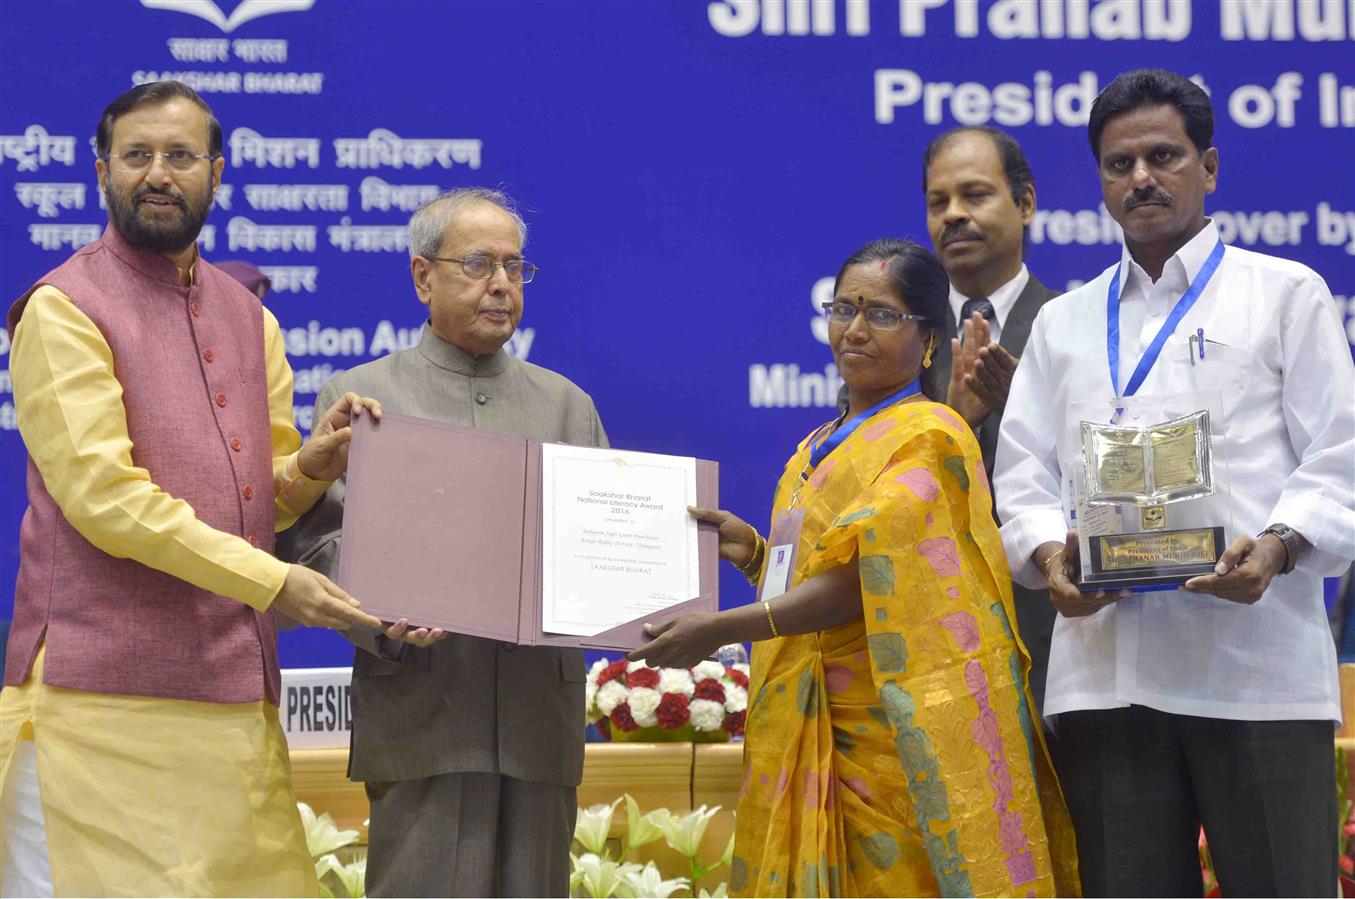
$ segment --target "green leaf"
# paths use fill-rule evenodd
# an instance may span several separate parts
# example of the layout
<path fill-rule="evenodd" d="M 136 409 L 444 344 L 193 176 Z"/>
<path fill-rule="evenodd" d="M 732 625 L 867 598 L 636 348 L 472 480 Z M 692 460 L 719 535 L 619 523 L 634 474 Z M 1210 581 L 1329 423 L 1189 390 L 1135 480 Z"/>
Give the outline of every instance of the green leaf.
<path fill-rule="evenodd" d="M 915 712 L 916 707 L 911 695 L 895 682 L 889 680 L 881 687 L 880 694 L 885 713 L 890 724 L 897 729 L 912 728 L 912 717 Z"/>
<path fill-rule="evenodd" d="M 880 832 L 869 836 L 864 835 L 858 836 L 858 843 L 863 853 L 873 866 L 882 871 L 892 868 L 898 860 L 901 854 L 898 844 L 893 836 L 885 832 Z"/>
<path fill-rule="evenodd" d="M 818 686 L 811 669 L 806 669 L 802 674 L 797 687 L 797 706 L 804 715 L 811 718 L 817 715 L 819 697 L 818 692 Z"/>
<path fill-rule="evenodd" d="M 932 766 L 928 745 L 921 732 L 915 728 L 908 727 L 899 730 L 895 738 L 896 750 L 899 756 L 901 766 L 910 779 L 926 774 Z"/>
<path fill-rule="evenodd" d="M 919 816 L 924 816 L 929 820 L 949 820 L 950 816 L 947 793 L 945 785 L 942 781 L 935 779 L 928 779 L 914 783 L 910 788 Z"/>
<path fill-rule="evenodd" d="M 734 856 L 730 863 L 729 889 L 737 892 L 744 890 L 746 886 L 748 877 L 747 865 L 744 859 L 738 856 Z"/>
<path fill-rule="evenodd" d="M 865 532 L 865 538 L 867 542 L 874 542 L 876 539 L 876 535 L 874 529 L 867 529 Z"/>
<path fill-rule="evenodd" d="M 889 720 L 882 706 L 868 706 L 867 711 L 876 722 L 881 726 L 887 728 L 890 726 Z"/>
<path fill-rule="evenodd" d="M 887 632 L 868 635 L 867 639 L 869 651 L 874 665 L 879 671 L 887 673 L 898 673 L 906 670 L 908 655 L 906 643 L 901 634 Z"/>
<path fill-rule="evenodd" d="M 955 455 L 947 458 L 943 461 L 943 465 L 955 478 L 962 491 L 968 492 L 970 488 L 970 479 L 968 473 L 965 468 L 965 461 L 963 456 Z"/>
<path fill-rule="evenodd" d="M 835 749 L 844 753 L 850 753 L 856 746 L 855 740 L 851 733 L 841 728 L 835 726 L 832 729 L 833 738 Z"/>
<path fill-rule="evenodd" d="M 874 507 L 866 507 L 853 512 L 849 513 L 838 518 L 835 523 L 835 527 L 844 527 L 857 521 L 863 520 L 875 514 Z"/>
<path fill-rule="evenodd" d="M 1002 603 L 999 601 L 993 603 L 990 607 L 990 611 L 998 618 L 1005 634 L 1008 639 L 1014 639 L 1014 633 L 1008 616 Z"/>
<path fill-rule="evenodd" d="M 802 870 L 800 887 L 801 895 L 809 899 L 819 899 L 818 865 L 805 863 Z"/>
<path fill-rule="evenodd" d="M 883 555 L 862 556 L 859 560 L 859 569 L 863 587 L 866 592 L 874 595 L 885 596 L 894 594 L 895 580 L 893 561 L 889 556 Z"/>

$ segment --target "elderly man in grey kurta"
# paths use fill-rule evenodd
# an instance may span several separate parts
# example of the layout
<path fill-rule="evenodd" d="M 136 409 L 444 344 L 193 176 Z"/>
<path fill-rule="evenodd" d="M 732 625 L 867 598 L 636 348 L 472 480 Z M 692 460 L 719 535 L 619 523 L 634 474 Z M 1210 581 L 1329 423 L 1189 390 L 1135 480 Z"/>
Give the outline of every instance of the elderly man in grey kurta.
<path fill-rule="evenodd" d="M 357 646 L 352 689 L 353 731 L 350 777 L 366 782 L 371 807 L 368 895 L 562 896 L 568 894 L 569 854 L 583 754 L 585 664 L 580 650 L 516 646 L 477 637 L 405 630 L 405 621 L 384 632 L 351 633 Z M 523 286 L 536 272 L 521 256 L 526 227 L 502 193 L 463 188 L 443 194 L 414 213 L 408 230 L 414 290 L 430 314 L 417 346 L 342 373 L 325 385 L 316 402 L 322 411 L 347 390 L 380 398 L 385 410 L 543 441 L 605 447 L 608 443 L 593 402 L 582 390 L 557 373 L 514 359 L 503 349 L 522 317 Z M 344 488 L 341 478 L 300 525 L 296 547 L 300 562 L 332 576 L 337 573 Z"/>

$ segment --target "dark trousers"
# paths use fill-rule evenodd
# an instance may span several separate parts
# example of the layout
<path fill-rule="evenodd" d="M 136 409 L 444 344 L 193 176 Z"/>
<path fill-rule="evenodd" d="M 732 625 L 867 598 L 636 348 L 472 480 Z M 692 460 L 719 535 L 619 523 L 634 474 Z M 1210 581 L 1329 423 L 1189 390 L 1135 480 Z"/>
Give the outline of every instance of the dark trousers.
<path fill-rule="evenodd" d="M 1338 846 L 1333 730 L 1329 721 L 1240 721 L 1175 715 L 1140 706 L 1059 714 L 1053 752 L 1076 832 L 1083 889 L 1086 896 L 1200 896 L 1203 890 L 1197 838 L 1203 825 L 1223 896 L 1336 896 Z"/>
<path fill-rule="evenodd" d="M 366 891 L 368 896 L 544 897 L 569 895 L 569 852 L 576 816 L 576 788 L 527 782 L 492 773 L 454 773 L 416 780 L 366 785 L 371 805 Z"/>

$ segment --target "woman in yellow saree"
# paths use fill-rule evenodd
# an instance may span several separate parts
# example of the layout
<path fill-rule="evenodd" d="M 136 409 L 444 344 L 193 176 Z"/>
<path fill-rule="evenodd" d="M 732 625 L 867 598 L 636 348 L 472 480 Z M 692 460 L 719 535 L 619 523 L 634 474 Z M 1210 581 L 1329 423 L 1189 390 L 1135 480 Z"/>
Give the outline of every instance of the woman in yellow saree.
<path fill-rule="evenodd" d="M 883 240 L 867 245 L 843 264 L 828 311 L 831 346 L 850 398 L 845 414 L 805 438 L 787 464 L 776 493 L 770 539 L 725 511 L 693 510 L 693 515 L 720 525 L 721 554 L 760 583 L 759 601 L 736 609 L 684 616 L 648 631 L 652 641 L 631 654 L 653 665 L 691 665 L 727 642 L 755 641 L 731 890 L 745 896 L 1052 896 L 1078 893 L 1072 832 L 1025 685 L 1028 656 L 1015 633 L 1009 572 L 991 509 L 990 494 L 978 444 L 960 417 L 925 396 L 932 349 L 940 338 L 948 292 L 947 274 L 929 252 L 911 241 Z"/>

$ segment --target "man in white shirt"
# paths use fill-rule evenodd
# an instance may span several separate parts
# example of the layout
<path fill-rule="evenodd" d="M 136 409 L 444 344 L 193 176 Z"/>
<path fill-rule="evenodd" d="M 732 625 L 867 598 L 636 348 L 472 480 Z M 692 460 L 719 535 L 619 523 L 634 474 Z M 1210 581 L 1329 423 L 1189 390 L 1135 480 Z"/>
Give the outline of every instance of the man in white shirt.
<path fill-rule="evenodd" d="M 923 186 L 929 236 L 951 282 L 946 329 L 953 339 L 938 346 L 934 361 L 937 377 L 948 383 L 946 403 L 962 415 L 978 437 L 987 473 L 992 474 L 1001 421 L 1012 377 L 1039 309 L 1056 295 L 1031 274 L 1024 262 L 1025 232 L 1036 212 L 1035 177 L 1019 144 L 1006 133 L 991 127 L 961 127 L 946 132 L 931 140 L 923 157 Z M 1014 583 L 1018 631 L 1031 656 L 1030 683 L 1037 709 L 1042 708 L 1054 613 L 1046 590 L 1031 590 Z"/>
<path fill-rule="evenodd" d="M 1199 895 L 1202 889 L 1196 837 L 1203 823 L 1224 895 L 1335 895 L 1337 854 L 1332 722 L 1340 720 L 1335 651 L 1325 620 L 1321 577 L 1342 572 L 1355 553 L 1355 373 L 1330 292 L 1320 277 L 1303 265 L 1223 245 L 1203 207 L 1220 171 L 1209 98 L 1189 80 L 1162 70 L 1139 70 L 1116 78 L 1094 103 L 1088 128 L 1107 208 L 1125 232 L 1121 264 L 1043 307 L 1013 381 L 999 443 L 995 484 L 1003 536 L 1015 577 L 1031 586 L 1048 583 L 1057 610 L 1044 714 L 1057 722 L 1056 760 L 1077 831 L 1084 892 L 1093 895 Z M 1213 573 L 1155 593 L 1078 592 L 1079 549 L 1070 514 L 1070 475 L 1080 463 L 1060 438 L 1076 417 L 1069 403 L 1109 400 L 1136 387 L 1142 398 L 1208 391 L 1221 397 L 1223 421 L 1213 422 L 1214 440 L 1228 458 L 1224 503 L 1234 529 Z M 1155 339 L 1180 302 L 1185 310 L 1154 357 Z M 1117 341 L 1110 316 L 1112 284 L 1120 285 Z"/>

